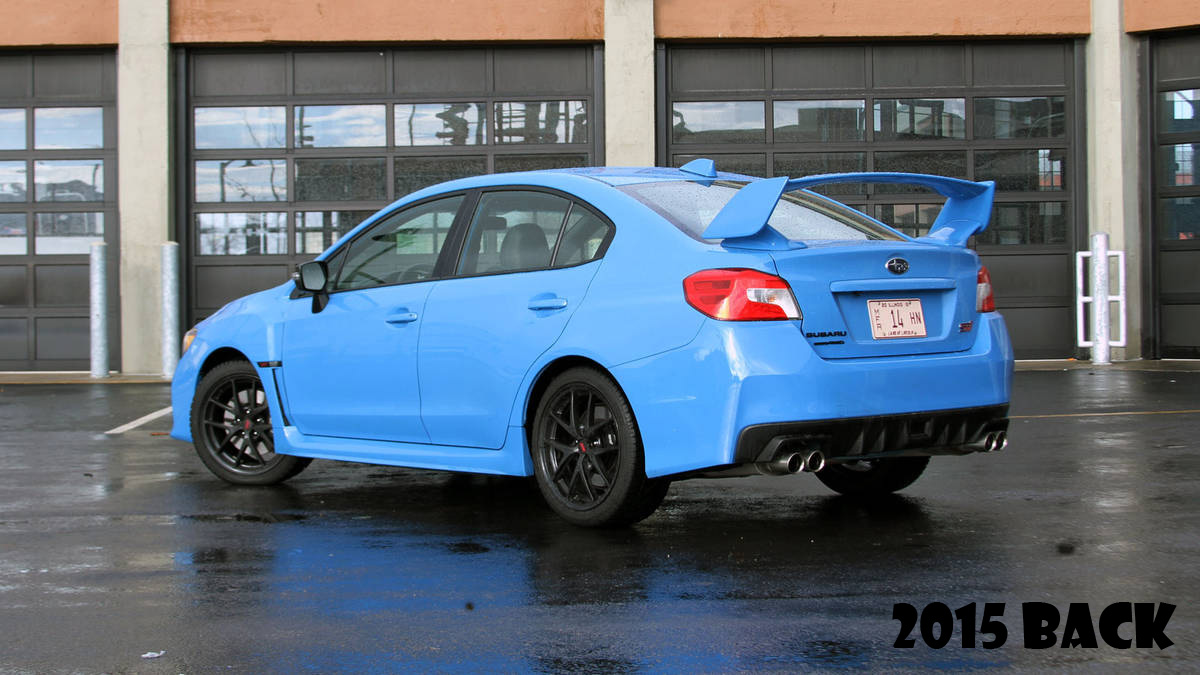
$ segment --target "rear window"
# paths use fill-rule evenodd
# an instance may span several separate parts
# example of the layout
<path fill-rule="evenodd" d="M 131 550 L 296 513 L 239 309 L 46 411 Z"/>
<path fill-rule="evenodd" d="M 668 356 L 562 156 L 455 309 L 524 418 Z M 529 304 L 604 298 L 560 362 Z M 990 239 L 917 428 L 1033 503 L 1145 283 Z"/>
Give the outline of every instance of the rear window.
<path fill-rule="evenodd" d="M 848 207 L 799 191 L 793 191 L 783 195 L 767 223 L 790 241 L 832 240 L 903 240 L 901 236 Z M 655 211 L 693 238 L 704 241 L 702 234 L 717 214 L 745 183 L 729 181 L 716 181 L 709 185 L 686 181 L 664 181 L 623 186 L 619 188 Z"/>

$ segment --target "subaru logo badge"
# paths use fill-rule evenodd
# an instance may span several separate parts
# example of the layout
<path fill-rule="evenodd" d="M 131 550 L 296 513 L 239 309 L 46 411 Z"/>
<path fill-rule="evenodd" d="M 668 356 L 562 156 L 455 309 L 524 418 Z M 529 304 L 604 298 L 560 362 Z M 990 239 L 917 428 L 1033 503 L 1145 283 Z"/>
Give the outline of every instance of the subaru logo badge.
<path fill-rule="evenodd" d="M 885 265 L 886 269 L 891 272 L 898 275 L 906 273 L 909 269 L 909 262 L 902 258 L 896 257 L 888 260 Z"/>

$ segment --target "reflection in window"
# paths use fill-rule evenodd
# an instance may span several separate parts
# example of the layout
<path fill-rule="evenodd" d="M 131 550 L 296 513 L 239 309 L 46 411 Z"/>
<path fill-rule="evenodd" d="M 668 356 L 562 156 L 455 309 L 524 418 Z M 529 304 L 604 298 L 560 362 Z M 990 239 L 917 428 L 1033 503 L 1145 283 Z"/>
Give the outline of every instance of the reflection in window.
<path fill-rule="evenodd" d="M 765 143 L 765 104 L 761 101 L 715 101 L 711 102 L 677 102 L 673 104 L 672 136 L 675 143 Z"/>
<path fill-rule="evenodd" d="M 374 147 L 386 145 L 386 109 L 384 105 L 372 105 L 316 106 L 295 106 L 295 144 L 297 148 L 338 147 Z"/>
<path fill-rule="evenodd" d="M 196 108 L 194 112 L 195 144 L 196 149 L 225 149 L 282 148 L 286 146 L 285 106 L 271 106 L 267 107 L 226 107 Z"/>
<path fill-rule="evenodd" d="M 391 284 L 420 281 L 431 277 L 441 250 L 459 208 L 464 198 L 460 195 L 421 204 L 391 215 L 375 223 L 351 243 L 345 261 L 333 286 L 335 290 L 359 289 Z"/>
<path fill-rule="evenodd" d="M 779 176 L 799 177 L 829 173 L 863 172 L 866 168 L 866 158 L 864 152 L 847 152 L 845 153 L 777 153 L 774 157 L 774 175 Z M 813 190 L 822 194 L 832 195 L 841 194 L 865 194 L 867 188 L 862 183 L 847 183 L 816 186 Z"/>
<path fill-rule="evenodd" d="M 877 99 L 874 104 L 874 128 L 875 140 L 965 139 L 965 99 L 958 98 L 936 99 L 914 99 Z"/>
<path fill-rule="evenodd" d="M 287 235 L 286 214 L 279 212 L 260 212 L 256 213 L 206 213 L 196 214 L 198 241 L 198 251 L 200 255 L 263 255 L 287 253 Z"/>
<path fill-rule="evenodd" d="M 35 244 L 35 254 L 85 254 L 90 253 L 90 243 L 103 241 L 104 227 L 104 214 L 97 212 L 74 213 L 36 213 Z"/>
<path fill-rule="evenodd" d="M 1160 215 L 1159 222 L 1159 238 L 1163 241 L 1191 241 L 1200 240 L 1200 197 L 1181 197 L 1160 199 L 1159 204 Z"/>
<path fill-rule="evenodd" d="M 27 178 L 26 163 L 22 161 L 0 161 L 0 202 L 20 202 L 27 201 Z"/>
<path fill-rule="evenodd" d="M 994 203 L 991 221 L 986 231 L 975 236 L 977 243 L 981 245 L 1058 244 L 1066 243 L 1067 232 L 1067 219 L 1065 202 L 1019 202 L 1015 203 Z"/>
<path fill-rule="evenodd" d="M 1200 90 L 1193 89 L 1180 91 L 1164 92 L 1160 94 L 1160 132 L 1165 133 L 1195 132 L 1200 131 Z"/>
<path fill-rule="evenodd" d="M 975 156 L 976 170 L 975 180 L 995 180 L 1000 191 L 1060 191 L 1064 189 L 1064 158 L 1067 151 L 1063 149 L 1030 149 L 1026 150 L 977 151 Z"/>
<path fill-rule="evenodd" d="M 577 264 L 595 259 L 611 228 L 606 222 L 589 210 L 576 204 L 572 207 L 563 231 L 563 235 L 554 258 L 554 267 L 562 267 Z"/>
<path fill-rule="evenodd" d="M 23 255 L 27 253 L 26 235 L 27 237 L 26 218 L 25 213 L 0 213 L 0 255 Z"/>
<path fill-rule="evenodd" d="M 782 101 L 778 100 L 773 103 L 774 142 L 845 141 L 864 140 L 865 128 L 865 100 Z"/>
<path fill-rule="evenodd" d="M 929 228 L 936 219 L 942 208 L 941 202 L 932 204 L 881 204 L 876 206 L 876 218 L 882 222 L 912 237 L 919 237 L 928 233 Z"/>
<path fill-rule="evenodd" d="M 552 155 L 506 155 L 496 156 L 494 160 L 495 173 L 557 169 L 564 168 L 583 167 L 587 165 L 587 156 L 582 154 L 556 154 Z"/>
<path fill-rule="evenodd" d="M 486 143 L 485 132 L 485 103 L 426 103 L 422 104 L 398 104 L 394 105 L 395 125 L 395 145 L 400 146 L 479 145 Z"/>
<path fill-rule="evenodd" d="M 967 161 L 965 152 L 939 151 L 913 152 L 899 151 L 897 152 L 875 152 L 874 157 L 876 171 L 889 172 L 904 172 L 932 174 L 960 178 L 967 178 Z M 877 193 L 921 193 L 936 194 L 931 190 L 919 186 L 892 184 L 876 184 L 872 189 Z"/>
<path fill-rule="evenodd" d="M 103 109 L 98 107 L 92 108 L 36 108 L 34 114 L 34 148 L 39 149 L 96 149 L 104 147 L 103 120 Z"/>
<path fill-rule="evenodd" d="M 717 154 L 713 153 L 706 156 L 714 161 L 716 169 L 720 171 L 750 176 L 759 177 L 766 175 L 766 160 L 764 155 L 758 154 Z M 695 159 L 701 158 L 701 155 L 675 155 L 672 160 L 673 166 L 679 167 Z"/>
<path fill-rule="evenodd" d="M 337 158 L 333 159 L 298 159 L 294 160 L 295 174 L 295 201 L 345 201 L 352 200 L 369 201 L 386 199 L 386 163 L 384 158 Z"/>
<path fill-rule="evenodd" d="M 26 149 L 25 109 L 18 109 L 0 108 L 0 150 L 17 150 Z"/>
<path fill-rule="evenodd" d="M 1198 157 L 1197 153 L 1200 143 L 1186 143 L 1174 145 L 1164 146 L 1160 149 L 1159 157 L 1161 156 L 1163 181 L 1164 186 L 1192 186 L 1197 185 L 1196 177 L 1198 166 L 1197 161 Z"/>
<path fill-rule="evenodd" d="M 445 181 L 487 173 L 486 160 L 483 156 L 468 156 L 464 157 L 401 157 L 394 160 L 395 197 L 400 197 L 425 187 Z"/>
<path fill-rule="evenodd" d="M 976 98 L 974 102 L 974 131 L 976 139 L 1060 138 L 1065 136 L 1065 98 L 1060 96 L 1048 97 L 1008 97 Z"/>
<path fill-rule="evenodd" d="M 538 102 L 496 102 L 494 111 L 495 143 L 539 144 L 572 143 L 585 143 L 588 139 L 588 117 L 585 101 L 542 101 Z"/>
<path fill-rule="evenodd" d="M 471 225 L 458 269 L 460 276 L 543 268 L 550 265 L 552 253 L 570 204 L 568 200 L 548 193 L 527 191 L 501 191 L 485 193 L 481 198 Z"/>
<path fill-rule="evenodd" d="M 104 201 L 104 161 L 98 160 L 57 160 L 35 161 L 34 168 L 35 199 L 40 202 L 85 202 Z"/>
<path fill-rule="evenodd" d="M 348 232 L 372 214 L 372 211 L 309 211 L 295 213 L 295 226 L 296 254 L 319 254 L 329 247 L 343 235 Z"/>
<path fill-rule="evenodd" d="M 196 202 L 236 202 L 287 201 L 286 172 L 286 160 L 236 159 L 225 160 L 197 161 L 195 174 L 196 190 Z"/>

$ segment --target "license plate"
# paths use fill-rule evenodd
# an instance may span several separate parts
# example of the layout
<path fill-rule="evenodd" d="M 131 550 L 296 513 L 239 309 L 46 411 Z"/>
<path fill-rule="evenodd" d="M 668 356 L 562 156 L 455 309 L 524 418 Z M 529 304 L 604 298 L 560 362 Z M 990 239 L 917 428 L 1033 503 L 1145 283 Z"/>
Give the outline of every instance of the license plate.
<path fill-rule="evenodd" d="M 920 338 L 927 336 L 921 301 L 917 299 L 896 299 L 892 300 L 867 300 L 873 339 Z"/>

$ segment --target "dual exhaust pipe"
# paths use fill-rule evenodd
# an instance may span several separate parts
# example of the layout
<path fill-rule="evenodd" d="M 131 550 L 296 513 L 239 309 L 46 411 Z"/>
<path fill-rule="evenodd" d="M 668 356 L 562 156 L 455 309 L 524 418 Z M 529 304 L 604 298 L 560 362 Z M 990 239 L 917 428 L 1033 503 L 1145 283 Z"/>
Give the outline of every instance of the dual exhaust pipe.
<path fill-rule="evenodd" d="M 998 432 L 988 433 L 982 443 L 982 452 L 989 453 L 1004 450 L 1008 444 L 1007 435 L 1006 431 L 1000 431 Z"/>
<path fill-rule="evenodd" d="M 826 463 L 824 454 L 818 450 L 796 453 L 789 453 L 781 455 L 769 462 L 759 463 L 755 466 L 763 473 L 769 475 L 781 475 L 794 474 L 802 472 L 817 472 L 823 469 Z"/>

